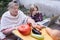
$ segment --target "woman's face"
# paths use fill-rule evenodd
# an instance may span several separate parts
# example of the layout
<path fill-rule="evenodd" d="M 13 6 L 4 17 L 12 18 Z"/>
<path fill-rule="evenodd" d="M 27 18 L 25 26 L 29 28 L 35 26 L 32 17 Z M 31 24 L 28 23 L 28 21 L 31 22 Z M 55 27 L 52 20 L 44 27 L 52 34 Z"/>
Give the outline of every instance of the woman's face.
<path fill-rule="evenodd" d="M 13 6 L 10 11 L 12 13 L 10 14 L 14 16 L 18 15 L 18 12 L 19 8 L 18 10 L 19 6 Z"/>

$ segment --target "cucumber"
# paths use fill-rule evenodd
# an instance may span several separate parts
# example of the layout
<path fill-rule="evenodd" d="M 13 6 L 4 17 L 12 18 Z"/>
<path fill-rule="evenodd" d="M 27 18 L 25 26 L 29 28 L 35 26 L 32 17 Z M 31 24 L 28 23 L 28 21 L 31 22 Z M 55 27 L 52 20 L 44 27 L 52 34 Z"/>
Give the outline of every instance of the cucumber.
<path fill-rule="evenodd" d="M 44 36 L 35 34 L 31 34 L 32 37 L 37 39 L 38 40 L 44 40 Z"/>

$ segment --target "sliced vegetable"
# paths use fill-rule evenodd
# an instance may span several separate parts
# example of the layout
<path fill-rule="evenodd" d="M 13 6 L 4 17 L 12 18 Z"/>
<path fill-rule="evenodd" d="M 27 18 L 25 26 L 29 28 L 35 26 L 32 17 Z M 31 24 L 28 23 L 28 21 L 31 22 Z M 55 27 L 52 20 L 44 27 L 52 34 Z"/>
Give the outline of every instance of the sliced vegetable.
<path fill-rule="evenodd" d="M 35 34 L 31 34 L 32 37 L 37 39 L 38 40 L 44 40 L 44 36 Z"/>
<path fill-rule="evenodd" d="M 41 32 L 34 28 L 33 27 L 32 32 L 35 34 L 41 35 Z"/>

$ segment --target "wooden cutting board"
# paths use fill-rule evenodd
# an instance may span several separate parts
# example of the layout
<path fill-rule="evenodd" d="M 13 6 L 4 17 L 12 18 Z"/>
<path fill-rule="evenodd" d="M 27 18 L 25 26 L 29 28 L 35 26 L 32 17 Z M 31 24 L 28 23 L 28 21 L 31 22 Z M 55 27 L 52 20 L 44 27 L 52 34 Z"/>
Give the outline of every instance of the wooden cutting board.
<path fill-rule="evenodd" d="M 23 39 L 24 40 L 38 40 L 32 37 L 30 36 L 32 35 L 24 36 L 20 33 L 19 32 L 18 30 L 14 30 L 13 33 L 14 34 L 19 37 Z M 44 40 L 53 40 L 48 34 L 45 30 L 45 28 L 41 30 L 43 37 L 44 35 Z"/>

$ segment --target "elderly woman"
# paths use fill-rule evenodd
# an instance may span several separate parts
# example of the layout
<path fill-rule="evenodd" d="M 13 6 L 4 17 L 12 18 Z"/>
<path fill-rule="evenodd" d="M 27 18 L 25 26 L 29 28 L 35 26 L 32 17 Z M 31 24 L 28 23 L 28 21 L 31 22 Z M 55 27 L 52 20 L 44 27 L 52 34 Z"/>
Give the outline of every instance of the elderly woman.
<path fill-rule="evenodd" d="M 19 26 L 23 24 L 30 23 L 31 23 L 33 27 L 41 29 L 40 28 L 42 27 L 38 27 L 37 24 L 35 24 L 34 20 L 33 20 L 29 17 L 24 14 L 20 9 L 19 11 L 19 6 L 17 2 L 10 2 L 8 5 L 8 11 L 3 14 L 1 20 L 1 31 L 6 35 L 10 35 L 12 31 L 16 29 L 17 28 L 19 28 L 16 26 Z"/>

